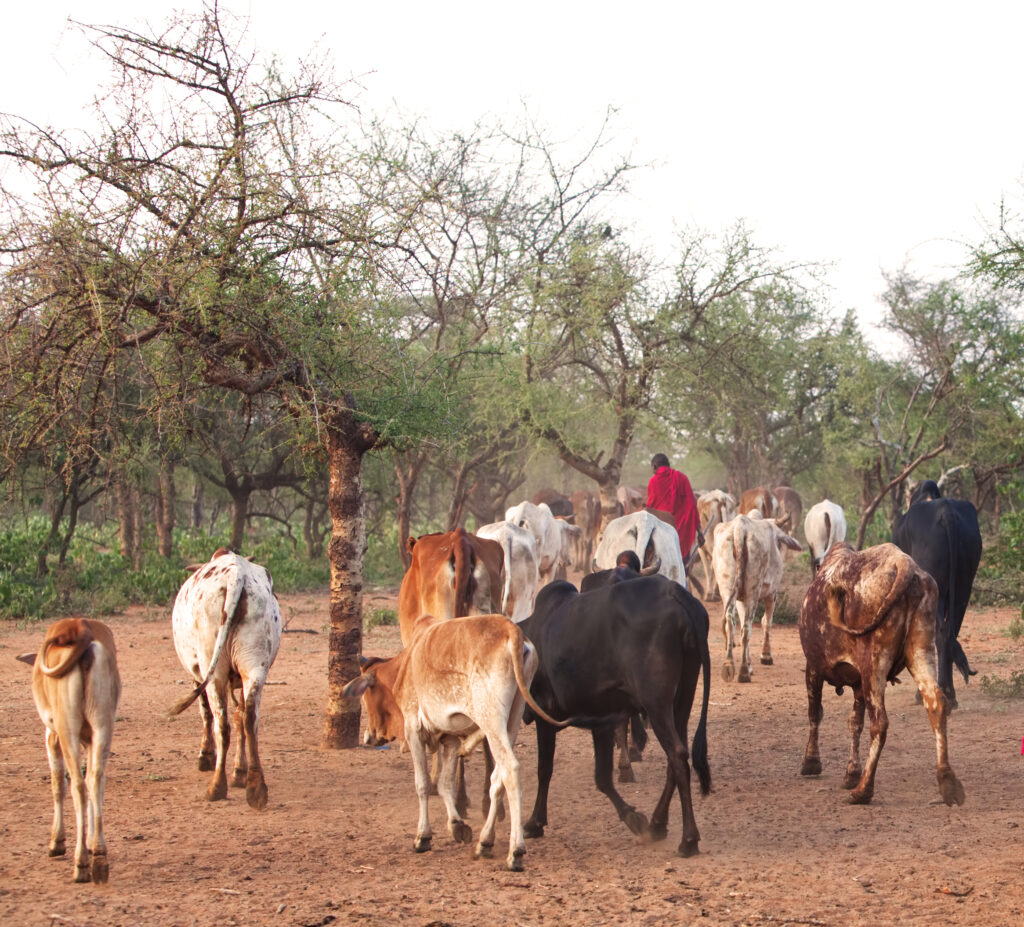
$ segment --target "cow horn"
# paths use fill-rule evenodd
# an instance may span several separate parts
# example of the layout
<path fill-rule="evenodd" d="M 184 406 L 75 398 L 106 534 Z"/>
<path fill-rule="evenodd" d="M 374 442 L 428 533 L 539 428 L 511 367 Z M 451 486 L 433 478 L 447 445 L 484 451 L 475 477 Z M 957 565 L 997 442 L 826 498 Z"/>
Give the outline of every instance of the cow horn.
<path fill-rule="evenodd" d="M 642 576 L 647 576 L 655 574 L 660 570 L 662 561 L 659 555 L 652 562 L 649 566 L 641 569 L 640 574 Z"/>

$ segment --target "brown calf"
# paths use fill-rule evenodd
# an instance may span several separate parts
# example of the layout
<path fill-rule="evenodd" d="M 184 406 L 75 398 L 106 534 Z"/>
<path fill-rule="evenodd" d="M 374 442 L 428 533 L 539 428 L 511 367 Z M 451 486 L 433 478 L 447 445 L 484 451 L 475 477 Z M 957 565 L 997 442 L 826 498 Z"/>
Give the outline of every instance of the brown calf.
<path fill-rule="evenodd" d="M 852 687 L 855 699 L 849 722 L 852 744 L 843 786 L 850 790 L 849 803 L 862 805 L 872 800 L 877 763 L 886 738 L 888 722 L 884 704 L 885 685 L 907 667 L 919 689 L 935 735 L 938 759 L 937 776 L 942 800 L 948 805 L 964 803 L 964 789 L 948 764 L 946 732 L 948 704 L 936 681 L 935 626 L 937 583 L 893 544 L 883 544 L 858 553 L 842 542 L 830 550 L 803 600 L 798 627 L 807 662 L 806 673 L 810 734 L 800 774 L 806 776 L 821 774 L 818 740 L 823 684 L 831 684 L 840 695 L 844 686 Z M 859 743 L 866 709 L 870 717 L 871 745 L 862 771 L 859 756 Z"/>
<path fill-rule="evenodd" d="M 76 819 L 75 882 L 108 882 L 109 869 L 102 825 L 102 808 L 106 763 L 109 756 L 116 711 L 121 689 L 113 635 L 107 624 L 91 619 L 63 619 L 50 626 L 39 653 L 19 655 L 18 659 L 33 665 L 32 690 L 35 704 L 46 729 L 46 745 L 50 768 L 54 811 L 49 848 L 50 857 L 62 856 L 67 852 L 63 814 L 65 774 L 69 775 Z M 81 768 L 84 747 L 85 776 Z"/>

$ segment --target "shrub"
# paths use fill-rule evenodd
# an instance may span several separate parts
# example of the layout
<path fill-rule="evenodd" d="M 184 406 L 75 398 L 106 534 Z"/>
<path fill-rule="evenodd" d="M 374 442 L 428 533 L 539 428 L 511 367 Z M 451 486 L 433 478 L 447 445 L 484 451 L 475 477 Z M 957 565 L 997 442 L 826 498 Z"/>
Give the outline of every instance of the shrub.
<path fill-rule="evenodd" d="M 990 697 L 999 698 L 1024 698 L 1024 670 L 1012 671 L 1009 679 L 985 675 L 981 677 L 980 685 L 983 692 Z"/>
<path fill-rule="evenodd" d="M 398 618 L 397 613 L 394 609 L 384 608 L 377 608 L 366 615 L 364 619 L 364 631 L 369 631 L 379 626 L 393 626 L 398 624 Z"/>

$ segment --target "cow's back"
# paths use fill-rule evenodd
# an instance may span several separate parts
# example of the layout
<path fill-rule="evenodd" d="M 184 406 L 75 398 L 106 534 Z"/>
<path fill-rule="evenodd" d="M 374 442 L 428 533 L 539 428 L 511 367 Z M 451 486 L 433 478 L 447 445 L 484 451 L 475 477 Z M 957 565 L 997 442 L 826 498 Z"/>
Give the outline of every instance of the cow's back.
<path fill-rule="evenodd" d="M 916 503 L 894 524 L 892 535 L 893 543 L 910 556 L 933 577 L 938 585 L 940 599 L 948 593 L 952 570 L 956 571 L 954 581 L 967 588 L 957 588 L 957 597 L 966 603 L 981 556 L 982 544 L 976 509 L 971 503 L 961 500 L 940 498 Z"/>

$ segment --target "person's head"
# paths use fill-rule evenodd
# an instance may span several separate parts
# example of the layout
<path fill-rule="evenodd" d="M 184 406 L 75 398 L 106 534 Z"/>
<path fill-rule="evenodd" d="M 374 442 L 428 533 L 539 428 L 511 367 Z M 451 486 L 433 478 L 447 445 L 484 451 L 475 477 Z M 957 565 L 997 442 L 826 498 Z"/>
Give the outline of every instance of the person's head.
<path fill-rule="evenodd" d="M 667 457 L 664 453 L 656 453 L 651 460 L 652 471 L 656 472 L 659 468 L 669 466 L 669 461 Z"/>

